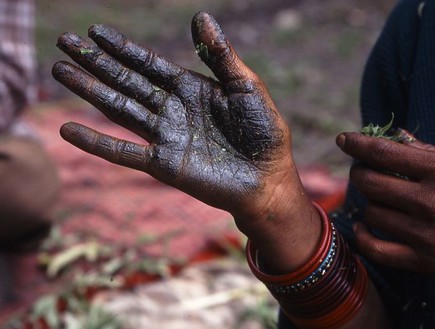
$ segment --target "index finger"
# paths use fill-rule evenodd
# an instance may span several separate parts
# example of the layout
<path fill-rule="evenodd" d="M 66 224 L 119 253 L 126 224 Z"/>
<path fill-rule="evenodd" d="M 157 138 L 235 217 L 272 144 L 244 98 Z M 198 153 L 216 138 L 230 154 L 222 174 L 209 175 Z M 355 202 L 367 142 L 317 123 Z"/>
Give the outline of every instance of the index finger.
<path fill-rule="evenodd" d="M 188 74 L 188 71 L 182 67 L 159 55 L 147 48 L 139 45 L 129 39 L 121 33 L 108 26 L 97 24 L 90 27 L 88 33 L 90 38 L 102 49 L 125 65 L 141 74 L 150 80 L 154 84 L 167 91 L 172 92 L 178 86 L 179 82 L 184 74 Z"/>
<path fill-rule="evenodd" d="M 337 145 L 347 154 L 357 159 L 362 161 L 372 167 L 380 169 L 384 169 L 416 179 L 421 179 L 434 173 L 435 161 L 435 153 L 429 150 L 418 148 L 381 138 L 370 137 L 359 133 L 342 133 L 336 138 Z"/>

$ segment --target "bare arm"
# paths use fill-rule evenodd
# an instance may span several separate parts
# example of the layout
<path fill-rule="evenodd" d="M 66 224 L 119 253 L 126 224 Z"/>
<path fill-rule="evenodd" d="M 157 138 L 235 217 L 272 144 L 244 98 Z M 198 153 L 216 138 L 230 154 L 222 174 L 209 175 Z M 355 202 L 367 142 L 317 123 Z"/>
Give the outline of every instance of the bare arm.
<path fill-rule="evenodd" d="M 108 136 L 76 123 L 69 123 L 60 128 L 63 138 L 85 151 L 115 163 L 146 172 L 163 182 L 175 187 L 212 206 L 226 210 L 232 214 L 238 227 L 258 248 L 260 255 L 274 273 L 284 273 L 292 271 L 303 265 L 316 250 L 321 234 L 320 216 L 304 192 L 291 154 L 291 132 L 270 97 L 262 80 L 241 61 L 214 19 L 206 13 L 198 13 L 192 20 L 192 35 L 197 53 L 214 74 L 217 80 L 204 76 L 181 67 L 143 47 L 134 43 L 118 32 L 106 26 L 97 25 L 90 28 L 89 35 L 95 43 L 90 42 L 76 35 L 68 33 L 59 38 L 58 46 L 87 71 L 66 62 L 56 63 L 53 69 L 54 77 L 74 92 L 94 105 L 110 119 L 144 138 L 146 143 L 138 144 Z M 381 314 L 372 313 L 381 303 L 374 289 L 370 289 L 366 304 L 354 319 L 351 328 L 378 328 L 382 328 Z"/>

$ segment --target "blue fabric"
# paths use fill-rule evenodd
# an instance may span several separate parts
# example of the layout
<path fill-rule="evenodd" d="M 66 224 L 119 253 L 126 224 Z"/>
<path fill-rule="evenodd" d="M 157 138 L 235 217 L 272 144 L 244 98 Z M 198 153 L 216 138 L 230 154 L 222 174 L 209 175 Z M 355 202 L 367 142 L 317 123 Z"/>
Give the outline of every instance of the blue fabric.
<path fill-rule="evenodd" d="M 363 76 L 361 91 L 361 112 L 363 125 L 370 123 L 385 125 L 391 118 L 391 112 L 395 114 L 394 126 L 405 128 L 412 132 L 418 128 L 415 134 L 417 138 L 427 143 L 435 144 L 435 0 L 401 0 L 390 15 L 382 32 L 369 57 Z M 370 276 L 376 286 L 394 322 L 394 328 L 412 329 L 417 328 L 435 328 L 435 276 L 421 274 L 383 267 L 364 260 Z M 336 226 L 352 248 L 353 246 L 353 233 L 351 227 L 354 220 L 362 220 L 366 201 L 351 184 L 350 184 L 344 209 L 332 216 Z M 281 313 L 278 328 L 283 329 L 297 328 Z M 418 15 L 423 2 L 424 4 L 422 15 Z"/>

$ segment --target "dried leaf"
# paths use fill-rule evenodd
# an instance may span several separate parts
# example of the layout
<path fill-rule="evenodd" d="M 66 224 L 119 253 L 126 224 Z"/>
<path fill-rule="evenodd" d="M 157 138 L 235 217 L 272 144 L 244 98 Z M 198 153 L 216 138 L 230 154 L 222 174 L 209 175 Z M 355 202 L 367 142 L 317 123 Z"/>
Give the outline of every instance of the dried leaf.
<path fill-rule="evenodd" d="M 47 269 L 47 275 L 50 277 L 55 277 L 60 271 L 73 263 L 79 259 L 84 258 L 89 261 L 94 262 L 99 256 L 102 250 L 102 248 L 98 242 L 93 241 L 91 242 L 82 244 L 74 246 L 59 253 L 52 257 L 48 264 Z"/>

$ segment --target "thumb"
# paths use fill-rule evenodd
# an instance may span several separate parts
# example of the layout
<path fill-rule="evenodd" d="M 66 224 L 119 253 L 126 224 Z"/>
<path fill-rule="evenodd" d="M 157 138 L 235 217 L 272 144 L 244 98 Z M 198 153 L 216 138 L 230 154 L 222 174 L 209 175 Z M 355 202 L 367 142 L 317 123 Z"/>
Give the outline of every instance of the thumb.
<path fill-rule="evenodd" d="M 191 29 L 193 41 L 197 52 L 203 62 L 210 68 L 217 78 L 223 84 L 237 80 L 245 80 L 247 79 L 254 80 L 258 79 L 257 75 L 250 70 L 241 60 L 233 48 L 228 41 L 217 21 L 209 14 L 205 12 L 199 12 L 193 17 Z"/>

